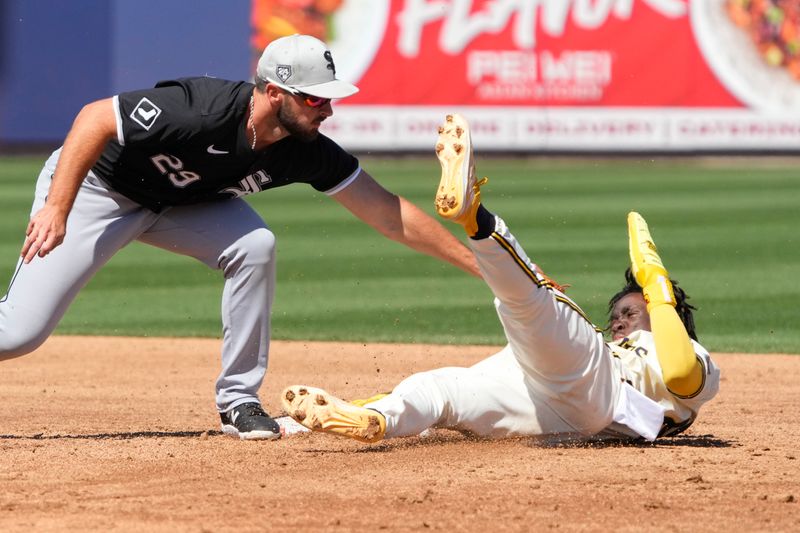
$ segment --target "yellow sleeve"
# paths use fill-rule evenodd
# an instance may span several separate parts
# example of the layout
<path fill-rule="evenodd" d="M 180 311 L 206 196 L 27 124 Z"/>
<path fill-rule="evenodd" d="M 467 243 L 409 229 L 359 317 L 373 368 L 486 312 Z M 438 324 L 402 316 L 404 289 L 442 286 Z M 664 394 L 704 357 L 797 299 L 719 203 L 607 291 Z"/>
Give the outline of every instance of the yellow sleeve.
<path fill-rule="evenodd" d="M 670 391 L 679 396 L 692 396 L 700 390 L 703 380 L 703 367 L 696 356 L 687 331 L 675 308 L 676 300 L 671 282 L 658 254 L 647 224 L 640 214 L 633 211 L 628 214 L 629 251 L 631 262 L 631 270 L 642 291 L 649 315 L 658 360 L 660 364 L 664 381 Z"/>
<path fill-rule="evenodd" d="M 656 349 L 656 355 L 661 367 L 664 381 L 670 391 L 679 396 L 691 396 L 698 392 L 702 384 L 702 378 L 703 368 L 695 353 L 689 336 L 675 308 L 668 304 L 660 304 L 649 309 L 651 328 Z"/>

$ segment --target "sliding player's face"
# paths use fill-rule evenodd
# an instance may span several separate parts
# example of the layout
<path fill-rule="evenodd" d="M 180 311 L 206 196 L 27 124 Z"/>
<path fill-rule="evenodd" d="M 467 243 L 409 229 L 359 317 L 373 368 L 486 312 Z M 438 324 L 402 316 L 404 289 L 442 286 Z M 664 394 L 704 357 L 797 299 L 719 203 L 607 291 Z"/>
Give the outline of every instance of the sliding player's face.
<path fill-rule="evenodd" d="M 649 313 L 647 312 L 646 303 L 642 294 L 637 292 L 626 295 L 616 302 L 611 312 L 610 328 L 613 340 L 617 340 L 630 335 L 633 331 L 640 330 L 650 331 L 651 327 Z"/>

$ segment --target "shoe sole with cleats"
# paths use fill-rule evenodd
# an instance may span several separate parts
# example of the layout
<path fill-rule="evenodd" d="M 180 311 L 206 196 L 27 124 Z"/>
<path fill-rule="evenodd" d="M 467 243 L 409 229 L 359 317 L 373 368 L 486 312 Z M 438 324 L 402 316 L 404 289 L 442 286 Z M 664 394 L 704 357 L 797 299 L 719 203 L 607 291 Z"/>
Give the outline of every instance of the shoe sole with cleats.
<path fill-rule="evenodd" d="M 439 216 L 460 223 L 471 207 L 472 201 L 472 191 L 475 184 L 475 173 L 470 131 L 467 121 L 461 116 L 457 114 L 447 115 L 444 124 L 439 127 L 439 134 L 435 150 L 442 169 L 441 179 L 435 196 L 435 206 Z"/>
<path fill-rule="evenodd" d="M 284 390 L 281 399 L 287 414 L 304 426 L 314 431 L 330 433 L 351 438 L 366 443 L 373 443 L 382 440 L 385 432 L 385 420 L 381 414 L 376 411 L 357 406 L 340 399 L 319 388 L 295 385 Z"/>

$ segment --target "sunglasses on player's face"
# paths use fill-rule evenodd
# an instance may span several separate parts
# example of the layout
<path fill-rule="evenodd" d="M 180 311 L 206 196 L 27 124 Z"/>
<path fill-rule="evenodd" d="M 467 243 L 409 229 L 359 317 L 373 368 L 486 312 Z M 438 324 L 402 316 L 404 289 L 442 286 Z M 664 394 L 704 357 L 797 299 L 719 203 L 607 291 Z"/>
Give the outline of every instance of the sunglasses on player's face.
<path fill-rule="evenodd" d="M 297 96 L 300 96 L 308 107 L 317 108 L 322 107 L 331 102 L 331 98 L 323 98 L 307 94 L 302 92 L 295 89 L 285 89 L 290 93 Z"/>

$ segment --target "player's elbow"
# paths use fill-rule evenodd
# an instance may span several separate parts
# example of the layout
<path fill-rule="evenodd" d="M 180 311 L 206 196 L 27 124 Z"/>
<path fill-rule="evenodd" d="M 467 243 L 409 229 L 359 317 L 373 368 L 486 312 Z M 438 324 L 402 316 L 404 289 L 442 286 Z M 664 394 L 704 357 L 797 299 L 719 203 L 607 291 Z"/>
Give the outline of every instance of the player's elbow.
<path fill-rule="evenodd" d="M 406 236 L 402 224 L 390 224 L 377 228 L 376 228 L 382 235 L 394 241 L 402 243 L 406 243 Z"/>
<path fill-rule="evenodd" d="M 403 243 L 407 240 L 406 227 L 403 217 L 401 206 L 392 206 L 388 209 L 384 210 L 384 215 L 374 220 L 369 224 L 382 235 L 392 240 Z"/>
<path fill-rule="evenodd" d="M 697 364 L 698 364 L 696 358 L 684 358 L 684 360 L 670 360 L 670 364 L 667 366 L 662 365 L 662 372 L 665 383 L 669 384 L 671 381 L 685 379 L 690 375 Z"/>
<path fill-rule="evenodd" d="M 698 392 L 702 386 L 703 368 L 697 358 L 694 358 L 691 364 L 687 364 L 674 365 L 667 369 L 663 369 L 663 378 L 666 385 L 670 391 L 680 396 L 690 396 Z"/>

